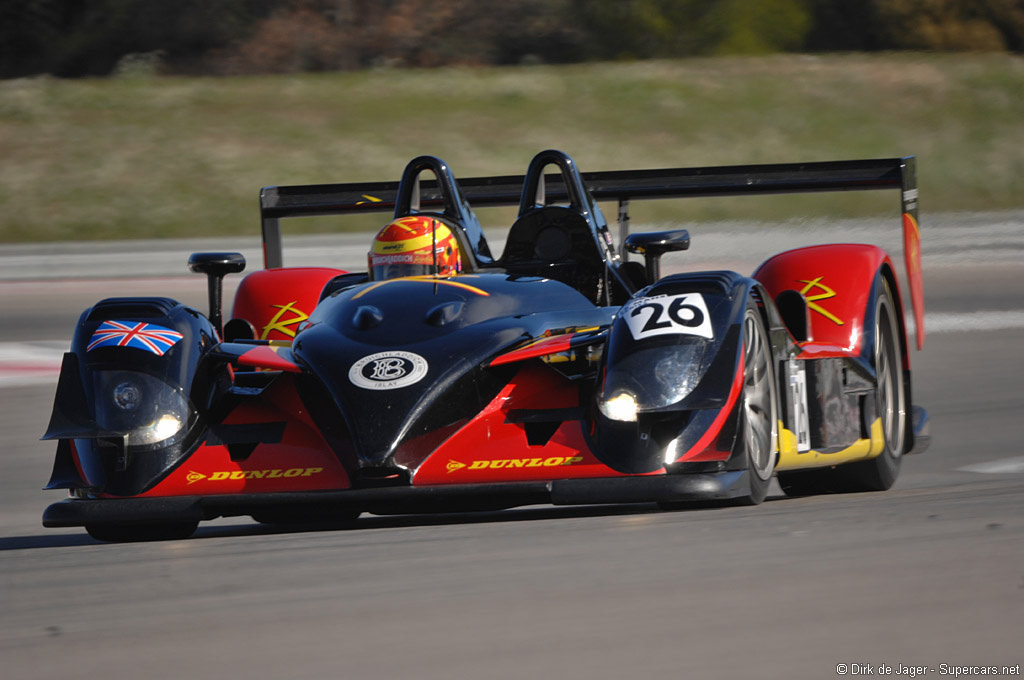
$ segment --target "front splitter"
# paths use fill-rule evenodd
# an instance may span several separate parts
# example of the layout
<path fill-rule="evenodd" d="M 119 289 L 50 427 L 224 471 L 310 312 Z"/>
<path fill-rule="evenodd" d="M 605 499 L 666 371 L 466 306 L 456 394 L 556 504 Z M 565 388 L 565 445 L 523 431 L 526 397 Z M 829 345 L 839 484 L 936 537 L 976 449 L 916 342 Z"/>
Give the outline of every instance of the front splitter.
<path fill-rule="evenodd" d="M 136 524 L 211 520 L 220 517 L 251 515 L 271 508 L 288 507 L 298 511 L 308 509 L 311 515 L 327 510 L 354 510 L 385 515 L 393 514 L 478 511 L 495 510 L 534 504 L 577 505 L 727 500 L 749 494 L 749 473 L 742 471 L 584 479 L 571 479 L 537 482 L 394 487 L 329 491 L 194 496 L 97 499 L 67 499 L 50 505 L 43 513 L 43 526 L 53 528 L 91 525 Z"/>

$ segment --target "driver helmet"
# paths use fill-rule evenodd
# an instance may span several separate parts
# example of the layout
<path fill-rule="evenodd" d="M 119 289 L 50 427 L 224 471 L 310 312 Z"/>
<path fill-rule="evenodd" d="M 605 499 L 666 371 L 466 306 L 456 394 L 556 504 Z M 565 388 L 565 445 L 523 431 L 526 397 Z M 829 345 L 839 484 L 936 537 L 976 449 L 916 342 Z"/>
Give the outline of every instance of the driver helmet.
<path fill-rule="evenodd" d="M 386 226 L 376 235 L 368 256 L 369 280 L 376 281 L 402 277 L 432 275 L 450 276 L 458 273 L 461 269 L 458 246 L 455 236 L 449 226 L 436 218 L 427 216 L 410 216 L 397 219 Z"/>

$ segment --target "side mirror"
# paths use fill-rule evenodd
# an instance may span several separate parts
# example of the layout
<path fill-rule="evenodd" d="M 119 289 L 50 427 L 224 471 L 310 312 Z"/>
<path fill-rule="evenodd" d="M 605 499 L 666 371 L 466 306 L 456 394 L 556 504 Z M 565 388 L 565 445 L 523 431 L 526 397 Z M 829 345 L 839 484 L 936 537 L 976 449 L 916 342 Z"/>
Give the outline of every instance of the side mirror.
<path fill-rule="evenodd" d="M 209 317 L 218 334 L 222 334 L 222 280 L 225 275 L 243 271 L 246 263 L 243 254 L 235 252 L 207 252 L 193 254 L 189 257 L 188 264 L 190 271 L 207 275 L 208 279 Z"/>
<path fill-rule="evenodd" d="M 624 244 L 627 252 L 644 255 L 648 283 L 652 284 L 660 279 L 660 258 L 666 252 L 688 250 L 690 243 L 690 238 L 687 230 L 672 230 L 674 231 L 634 233 L 629 235 L 625 240 Z"/>

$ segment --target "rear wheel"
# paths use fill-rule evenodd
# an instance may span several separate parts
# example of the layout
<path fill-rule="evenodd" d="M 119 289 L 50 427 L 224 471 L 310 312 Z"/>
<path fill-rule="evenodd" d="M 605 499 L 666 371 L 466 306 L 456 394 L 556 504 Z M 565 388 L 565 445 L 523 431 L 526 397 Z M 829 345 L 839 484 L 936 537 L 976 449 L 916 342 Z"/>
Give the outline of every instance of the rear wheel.
<path fill-rule="evenodd" d="M 97 540 L 107 542 L 136 542 L 185 539 L 191 536 L 198 527 L 198 522 L 192 521 L 146 524 L 86 524 L 85 528 L 89 535 Z"/>
<path fill-rule="evenodd" d="M 875 305 L 874 348 L 873 362 L 876 372 L 876 406 L 884 441 L 884 451 L 874 458 L 829 469 L 779 473 L 780 486 L 787 495 L 794 496 L 841 492 L 881 491 L 892 487 L 898 475 L 905 445 L 906 429 L 906 396 L 902 370 L 902 361 L 896 312 L 888 283 L 883 278 Z"/>
<path fill-rule="evenodd" d="M 894 483 L 898 475 L 905 445 L 907 408 L 899 336 L 899 328 L 888 284 L 883 278 L 882 290 L 877 299 L 874 331 L 875 347 L 874 361 L 877 385 L 876 404 L 884 441 L 884 451 L 874 458 L 839 468 L 848 475 L 850 483 L 856 490 L 877 491 L 889 489 Z"/>

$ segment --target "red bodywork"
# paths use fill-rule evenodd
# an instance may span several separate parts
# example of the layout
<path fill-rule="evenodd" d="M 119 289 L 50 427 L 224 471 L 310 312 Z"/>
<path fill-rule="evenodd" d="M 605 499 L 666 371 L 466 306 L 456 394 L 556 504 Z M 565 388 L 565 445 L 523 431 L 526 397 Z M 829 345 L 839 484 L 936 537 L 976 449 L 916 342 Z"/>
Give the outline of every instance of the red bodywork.
<path fill-rule="evenodd" d="M 203 445 L 189 457 L 185 463 L 143 496 L 207 495 L 270 492 L 306 491 L 350 488 L 349 479 L 339 461 L 307 413 L 290 380 L 278 380 L 264 392 L 266 398 L 237 407 L 224 421 L 225 425 L 261 424 L 278 422 L 286 423 L 280 443 L 258 445 L 245 460 L 232 460 L 225 445 Z"/>
<path fill-rule="evenodd" d="M 320 295 L 328 281 L 346 271 L 318 266 L 259 270 L 249 274 L 243 279 L 237 291 L 231 319 L 246 319 L 252 326 L 257 340 L 292 340 L 299 327 L 309 316 L 318 303 Z"/>
<path fill-rule="evenodd" d="M 866 310 L 871 300 L 873 282 L 882 266 L 893 268 L 890 259 L 882 249 L 875 246 L 858 244 L 838 244 L 807 247 L 784 252 L 765 261 L 753 275 L 776 299 L 783 291 L 794 290 L 802 294 L 807 303 L 811 319 L 810 338 L 801 344 L 807 359 L 856 356 L 861 353 Z"/>
<path fill-rule="evenodd" d="M 521 409 L 576 408 L 579 404 L 579 389 L 543 364 L 525 363 L 519 372 L 477 417 L 468 422 L 409 441 L 395 458 L 404 463 L 420 458 L 412 483 L 417 486 L 538 481 L 572 478 L 600 478 L 628 476 L 601 463 L 590 450 L 580 421 L 565 421 L 544 445 L 530 445 L 523 423 L 509 422 L 509 413 Z M 286 423 L 281 442 L 258 445 L 246 460 L 232 460 L 227 446 L 203 444 L 187 460 L 142 497 L 156 497 L 350 489 L 348 475 L 306 411 L 290 379 L 281 379 L 265 392 L 262 399 L 237 408 L 223 422 L 227 425 Z M 683 462 L 727 460 L 732 451 L 719 449 L 715 443 L 742 390 L 742 369 L 741 365 L 727 402 L 699 442 L 678 458 Z M 665 474 L 664 468 L 646 474 Z"/>
<path fill-rule="evenodd" d="M 579 389 L 543 365 L 525 364 L 519 372 L 479 415 L 459 429 L 426 460 L 414 476 L 414 484 L 454 484 L 511 481 L 533 481 L 563 478 L 613 477 L 622 475 L 597 460 L 589 450 L 579 421 L 565 421 L 544 445 L 530 446 L 523 423 L 508 422 L 509 412 L 519 409 L 552 409 L 577 407 L 579 400 Z"/>

